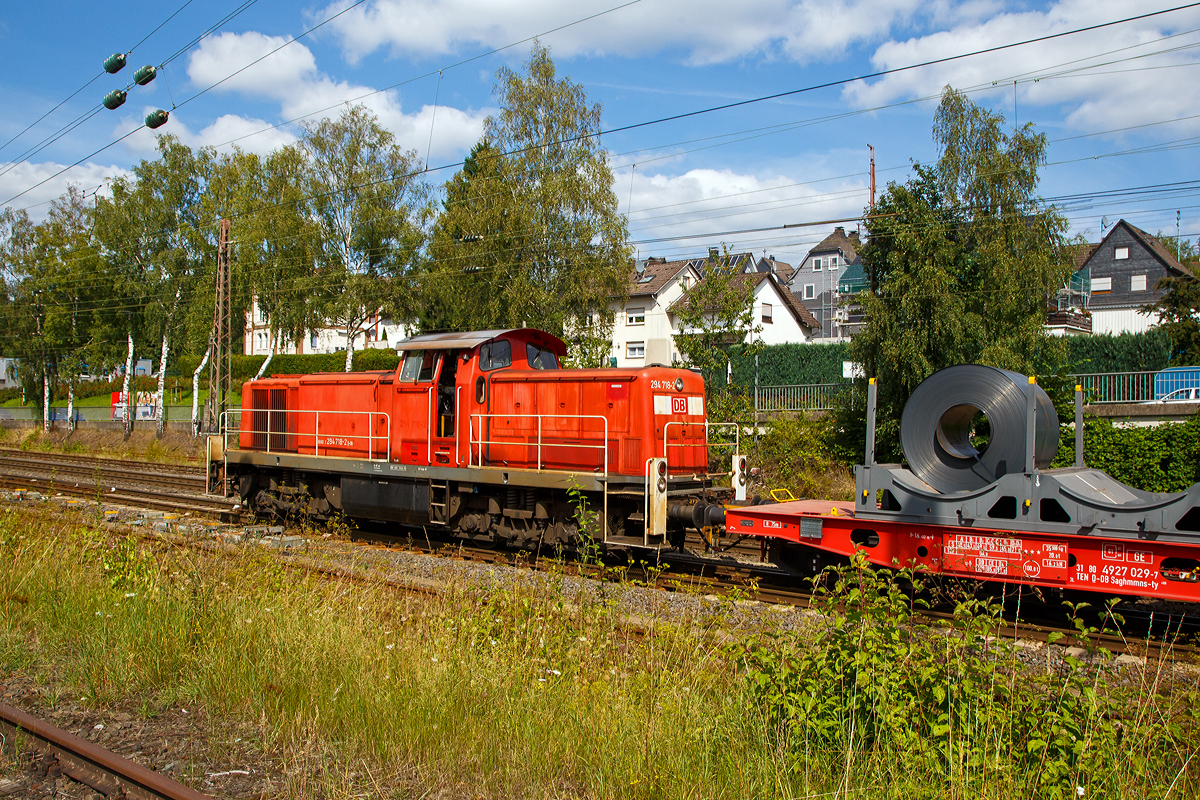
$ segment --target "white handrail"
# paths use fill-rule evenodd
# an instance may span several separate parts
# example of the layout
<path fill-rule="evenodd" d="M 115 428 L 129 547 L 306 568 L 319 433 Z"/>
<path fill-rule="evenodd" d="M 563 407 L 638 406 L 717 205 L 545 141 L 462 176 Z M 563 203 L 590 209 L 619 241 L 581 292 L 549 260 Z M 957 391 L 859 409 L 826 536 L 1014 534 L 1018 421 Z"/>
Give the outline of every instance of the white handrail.
<path fill-rule="evenodd" d="M 504 414 L 473 414 L 469 418 L 468 467 L 483 466 L 482 445 L 532 446 L 527 443 L 504 440 L 486 440 L 481 437 L 484 435 L 483 424 L 484 419 L 501 418 L 525 418 L 537 420 L 537 470 L 542 471 L 542 447 L 566 447 L 604 450 L 603 474 L 607 477 L 608 461 L 608 419 L 604 415 L 514 414 Z M 542 419 L 593 419 L 602 420 L 604 424 L 603 436 L 603 445 L 592 445 L 556 442 L 544 443 L 542 439 Z M 474 422 L 477 418 L 481 421 L 479 440 L 474 438 Z M 479 445 L 479 464 L 474 463 L 475 445 Z M 580 431 L 578 436 L 588 432 Z"/>
<path fill-rule="evenodd" d="M 707 458 L 707 448 L 714 446 L 726 447 L 733 446 L 735 454 L 740 452 L 740 438 L 741 426 L 737 423 L 711 423 L 706 419 L 703 423 L 682 421 L 675 421 L 667 422 L 664 426 L 664 443 L 663 458 L 667 460 L 668 468 L 667 480 L 670 481 L 670 464 L 669 447 L 695 447 L 700 445 L 681 442 L 671 443 L 668 440 L 669 427 L 673 425 L 696 425 L 703 424 L 705 429 L 705 445 Z M 709 442 L 709 428 L 722 428 L 733 427 L 735 431 L 735 443 L 718 443 L 714 445 Z"/>
<path fill-rule="evenodd" d="M 314 454 L 320 456 L 321 438 L 320 423 L 322 415 L 346 415 L 366 417 L 367 425 L 366 434 L 350 434 L 346 437 L 349 442 L 359 439 L 366 439 L 368 446 L 368 461 L 390 461 L 390 414 L 378 411 L 353 411 L 310 409 L 244 409 L 228 410 L 222 413 L 223 440 L 226 452 L 230 450 L 231 437 L 235 443 L 242 433 L 265 434 L 265 452 L 292 452 L 288 449 L 272 451 L 271 442 L 273 434 L 288 437 L 305 438 L 311 436 L 314 440 Z M 292 430 L 293 426 L 287 425 L 285 431 L 273 431 L 271 414 L 297 415 L 314 414 L 314 428 L 311 434 Z M 241 423 L 245 413 L 261 412 L 267 415 L 266 430 L 243 429 Z M 385 422 L 385 433 L 377 435 L 373 433 L 373 425 L 377 417 Z M 379 459 L 374 456 L 374 440 L 382 440 L 386 443 Z M 238 426 L 233 426 L 230 420 L 235 413 L 238 417 Z M 325 445 L 327 449 L 332 444 L 326 440 Z"/>

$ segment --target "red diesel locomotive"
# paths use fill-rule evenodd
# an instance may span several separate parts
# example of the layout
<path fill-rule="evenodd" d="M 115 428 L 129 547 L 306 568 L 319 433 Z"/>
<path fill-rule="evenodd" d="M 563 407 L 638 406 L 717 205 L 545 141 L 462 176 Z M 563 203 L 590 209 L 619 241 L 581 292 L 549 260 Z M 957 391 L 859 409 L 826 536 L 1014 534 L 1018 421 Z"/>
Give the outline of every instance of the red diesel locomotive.
<path fill-rule="evenodd" d="M 463 538 L 522 546 L 574 546 L 582 536 L 609 546 L 658 548 L 681 544 L 687 528 L 723 525 L 725 502 L 744 492 L 746 463 L 737 452 L 737 429 L 729 426 L 725 443 L 710 442 L 716 431 L 706 420 L 703 378 L 687 370 L 653 366 L 641 369 L 560 369 L 567 348 L 561 340 L 543 331 L 519 329 L 421 335 L 398 344 L 402 360 L 394 372 L 332 373 L 278 375 L 244 384 L 242 411 L 212 452 L 213 477 L 255 513 L 326 518 L 333 514 L 434 527 Z M 716 451 L 726 447 L 720 461 L 733 470 L 710 470 L 710 450 Z M 715 485 L 731 473 L 735 489 Z"/>

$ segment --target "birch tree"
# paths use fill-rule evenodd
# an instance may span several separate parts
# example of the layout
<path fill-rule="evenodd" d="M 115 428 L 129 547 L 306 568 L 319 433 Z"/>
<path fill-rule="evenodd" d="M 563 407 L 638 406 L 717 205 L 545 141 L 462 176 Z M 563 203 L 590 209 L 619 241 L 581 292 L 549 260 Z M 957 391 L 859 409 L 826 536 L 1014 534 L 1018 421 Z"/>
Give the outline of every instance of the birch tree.
<path fill-rule="evenodd" d="M 310 197 L 317 233 L 313 245 L 318 282 L 324 289 L 324 316 L 344 330 L 346 338 L 345 371 L 351 371 L 354 344 L 364 325 L 382 306 L 403 317 L 411 313 L 410 281 L 425 244 L 427 226 L 432 215 L 426 186 L 416 178 L 419 162 L 415 151 L 404 152 L 396 143 L 393 134 L 381 127 L 376 117 L 361 105 L 346 107 L 337 119 L 305 124 L 301 146 L 307 158 L 305 193 Z"/>

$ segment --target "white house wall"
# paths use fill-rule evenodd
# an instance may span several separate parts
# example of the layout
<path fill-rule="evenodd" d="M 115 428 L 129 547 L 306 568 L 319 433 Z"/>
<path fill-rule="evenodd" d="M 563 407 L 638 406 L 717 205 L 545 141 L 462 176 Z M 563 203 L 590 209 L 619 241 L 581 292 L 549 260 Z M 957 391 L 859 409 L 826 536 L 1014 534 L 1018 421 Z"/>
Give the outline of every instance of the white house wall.
<path fill-rule="evenodd" d="M 1145 314 L 1135 308 L 1123 308 L 1101 309 L 1094 308 L 1090 311 L 1092 319 L 1092 334 L 1100 334 L 1141 333 L 1157 326 L 1157 316 Z"/>
<path fill-rule="evenodd" d="M 808 343 L 811 339 L 811 332 L 806 328 L 801 326 L 780 295 L 780 288 L 773 279 L 763 280 L 756 288 L 755 293 L 754 321 L 756 326 L 761 328 L 757 336 L 766 345 L 798 343 Z M 771 304 L 772 322 L 764 322 L 762 317 L 764 304 Z M 747 342 L 751 342 L 751 337 L 747 336 Z"/>
<path fill-rule="evenodd" d="M 674 343 L 673 336 L 675 331 L 667 309 L 681 297 L 684 291 L 680 277 L 687 277 L 693 286 L 700 276 L 688 267 L 671 280 L 654 296 L 632 296 L 623 304 L 613 303 L 609 309 L 615 313 L 612 356 L 616 357 L 618 367 L 638 367 L 653 364 L 672 364 L 680 359 L 680 354 Z M 628 321 L 630 309 L 644 309 L 645 323 L 630 325 Z M 641 343 L 645 349 L 642 357 L 629 357 L 629 347 L 630 343 Z"/>

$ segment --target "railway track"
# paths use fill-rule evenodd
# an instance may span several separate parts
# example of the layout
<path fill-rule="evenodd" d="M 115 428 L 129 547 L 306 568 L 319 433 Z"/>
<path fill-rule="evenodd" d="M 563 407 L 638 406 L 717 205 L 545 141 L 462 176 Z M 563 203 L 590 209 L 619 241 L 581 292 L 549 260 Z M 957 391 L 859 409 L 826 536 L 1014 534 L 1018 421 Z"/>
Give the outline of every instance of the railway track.
<path fill-rule="evenodd" d="M 248 516 L 233 511 L 228 500 L 204 496 L 204 473 L 200 467 L 0 449 L 0 487 L 38 491 L 128 506 L 189 513 L 231 523 L 247 523 Z M 811 606 L 812 594 L 796 586 L 796 577 L 768 562 L 755 562 L 760 553 L 758 542 L 740 539 L 726 545 L 715 557 L 696 555 L 706 547 L 701 537 L 692 535 L 687 542 L 692 552 L 667 554 L 663 560 L 669 567 L 659 570 L 659 565 L 635 562 L 620 565 L 628 576 L 665 591 L 685 590 L 720 596 L 741 596 L 769 603 L 804 608 Z M 414 550 L 430 555 L 457 558 L 476 562 L 541 568 L 539 555 L 456 543 L 410 541 L 399 545 L 393 535 L 368 530 L 360 531 L 362 546 Z M 997 636 L 1045 643 L 1062 635 L 1076 639 L 1077 630 L 1034 617 L 994 629 Z M 1160 638 L 1140 638 L 1132 644 L 1122 636 L 1096 633 L 1088 639 L 1092 644 L 1118 653 L 1135 651 L 1151 657 L 1162 653 L 1167 646 Z M 605 578 L 604 565 L 574 564 L 573 569 L 580 577 Z M 935 610 L 924 612 L 929 618 L 952 621 L 952 613 Z M 1180 617 L 1189 620 L 1192 631 L 1200 626 L 1195 617 Z"/>
<path fill-rule="evenodd" d="M 104 797 L 122 797 L 131 800 L 210 800 L 209 796 L 201 793 L 93 743 L 62 730 L 19 709 L 0 703 L 0 730 L 5 749 L 14 749 L 18 743 L 26 743 L 38 753 L 35 769 L 40 776 L 52 778 L 64 775 L 91 788 Z"/>
<path fill-rule="evenodd" d="M 0 448 L 0 487 L 81 498 L 103 503 L 147 508 L 164 511 L 180 511 L 230 522 L 241 522 L 242 518 L 225 499 L 205 496 L 205 477 L 202 468 L 187 466 L 173 466 L 141 461 L 109 459 L 62 454 L 47 454 Z"/>

